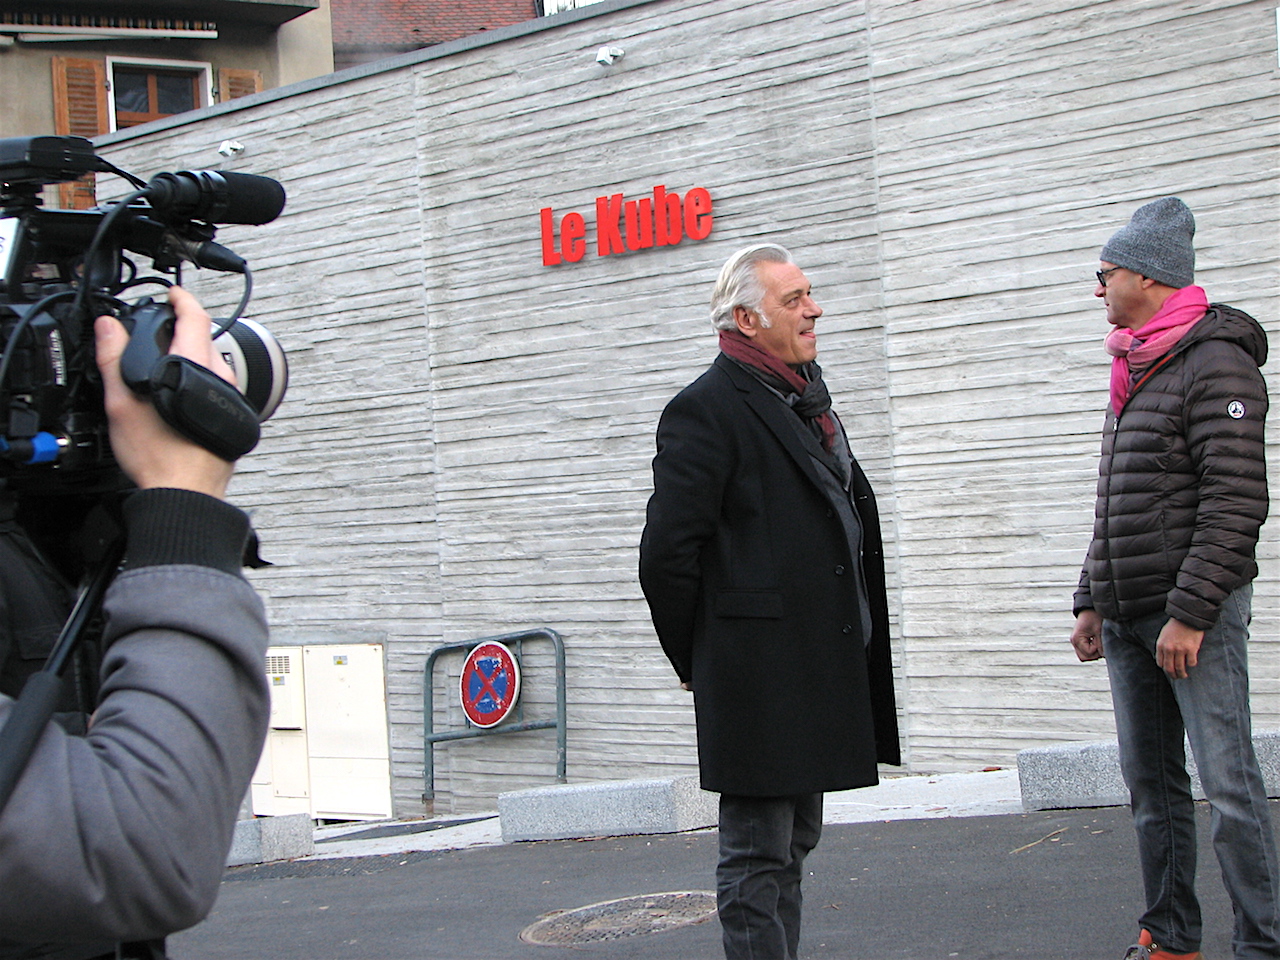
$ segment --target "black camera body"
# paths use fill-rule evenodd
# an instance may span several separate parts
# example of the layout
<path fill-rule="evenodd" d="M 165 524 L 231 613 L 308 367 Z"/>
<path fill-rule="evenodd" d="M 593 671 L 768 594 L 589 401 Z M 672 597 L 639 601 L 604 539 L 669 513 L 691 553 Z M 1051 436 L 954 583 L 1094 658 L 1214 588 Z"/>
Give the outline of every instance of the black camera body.
<path fill-rule="evenodd" d="M 127 384 L 138 393 L 149 396 L 163 418 L 184 435 L 229 461 L 249 451 L 258 441 L 259 423 L 275 412 L 287 385 L 287 360 L 277 340 L 258 324 L 238 318 L 252 290 L 248 264 L 214 240 L 217 223 L 265 224 L 277 217 L 285 202 L 284 188 L 267 177 L 216 171 L 164 173 L 145 183 L 96 156 L 90 141 L 75 136 L 0 139 L 0 399 L 0 480 L 19 490 L 90 492 L 119 486 L 119 473 L 109 448 L 101 385 L 94 355 L 94 319 L 103 313 L 117 316 L 132 335 L 121 366 Z M 164 297 L 138 296 L 137 287 L 177 284 L 183 263 L 245 275 L 245 296 L 232 319 L 221 322 L 215 344 L 236 373 L 237 387 L 168 351 L 175 318 Z M 122 200 L 87 210 L 44 209 L 40 195 L 44 185 L 67 182 L 98 171 L 123 176 L 138 188 Z M 146 256 L 159 276 L 141 276 L 130 254 Z"/>

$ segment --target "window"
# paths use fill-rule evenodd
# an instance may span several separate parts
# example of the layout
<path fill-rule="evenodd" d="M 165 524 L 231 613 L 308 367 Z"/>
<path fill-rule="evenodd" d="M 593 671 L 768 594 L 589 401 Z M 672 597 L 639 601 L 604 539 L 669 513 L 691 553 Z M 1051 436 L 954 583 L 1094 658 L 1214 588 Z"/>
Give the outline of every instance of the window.
<path fill-rule="evenodd" d="M 113 72 L 112 89 L 117 128 L 124 128 L 162 117 L 195 109 L 199 104 L 198 75 L 179 71 L 167 71 L 117 67 Z"/>
<path fill-rule="evenodd" d="M 52 57 L 55 133 L 92 138 L 101 134 L 210 103 L 211 68 L 208 64 L 174 61 L 150 60 L 98 59 L 58 56 Z M 264 82 L 258 70 L 226 67 L 218 70 L 220 102 L 262 91 Z M 75 209 L 91 208 L 95 202 L 94 175 L 88 174 L 82 180 L 58 185 L 59 207 Z M 123 100 L 116 100 L 116 84 L 123 88 Z"/>
<path fill-rule="evenodd" d="M 119 130 L 164 117 L 196 109 L 212 102 L 212 71 L 209 64 L 156 60 L 126 60 L 107 57 L 107 80 L 110 92 L 110 130 Z"/>

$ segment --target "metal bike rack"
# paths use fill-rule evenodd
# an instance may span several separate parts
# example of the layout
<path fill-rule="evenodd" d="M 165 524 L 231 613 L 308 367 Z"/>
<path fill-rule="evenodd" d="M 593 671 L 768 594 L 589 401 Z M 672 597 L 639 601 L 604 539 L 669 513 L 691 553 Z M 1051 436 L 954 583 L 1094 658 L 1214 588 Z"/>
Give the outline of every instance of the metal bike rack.
<path fill-rule="evenodd" d="M 566 689 L 564 644 L 559 634 L 547 627 L 440 645 L 429 655 L 424 670 L 423 706 L 424 746 L 424 785 L 423 802 L 430 804 L 434 799 L 434 748 L 436 743 L 542 729 L 556 728 L 557 734 L 557 782 L 566 783 Z M 523 721 L 523 703 L 518 704 L 514 722 L 487 728 L 473 727 L 468 720 L 467 728 L 434 732 L 433 695 L 434 666 L 440 655 L 461 650 L 468 651 L 485 642 L 500 642 L 513 648 L 514 655 L 523 673 L 523 648 L 525 641 L 548 640 L 554 647 L 556 683 L 556 719 Z"/>

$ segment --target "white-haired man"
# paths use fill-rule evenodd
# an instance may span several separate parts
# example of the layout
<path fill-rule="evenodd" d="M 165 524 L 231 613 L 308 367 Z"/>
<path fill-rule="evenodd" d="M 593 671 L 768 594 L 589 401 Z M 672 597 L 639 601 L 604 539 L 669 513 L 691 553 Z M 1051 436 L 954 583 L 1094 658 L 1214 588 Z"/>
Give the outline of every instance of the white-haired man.
<path fill-rule="evenodd" d="M 822 314 L 804 274 L 783 247 L 762 243 L 736 252 L 723 267 L 712 295 L 711 312 L 722 350 L 709 369 L 669 403 L 658 426 L 653 489 L 640 549 L 640 579 L 660 642 L 683 686 L 694 694 L 702 787 L 720 793 L 720 857 L 717 875 L 718 904 L 726 957 L 789 960 L 799 953 L 802 865 L 821 835 L 822 792 L 874 785 L 878 762 L 900 763 L 891 671 L 882 543 L 874 497 L 836 416 L 818 364 L 815 322 Z"/>

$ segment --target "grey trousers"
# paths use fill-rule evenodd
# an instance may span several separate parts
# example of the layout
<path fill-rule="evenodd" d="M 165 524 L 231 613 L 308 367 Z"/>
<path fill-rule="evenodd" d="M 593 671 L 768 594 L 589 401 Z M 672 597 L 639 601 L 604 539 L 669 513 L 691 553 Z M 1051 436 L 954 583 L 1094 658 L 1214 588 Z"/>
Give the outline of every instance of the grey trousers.
<path fill-rule="evenodd" d="M 821 835 L 823 798 L 821 793 L 768 798 L 721 795 L 719 829 L 720 858 L 717 873 L 718 910 L 727 960 L 795 960 L 798 955 L 801 921 L 801 878 L 805 858 L 816 845 Z"/>
<path fill-rule="evenodd" d="M 1185 679 L 1170 681 L 1154 661 L 1155 644 L 1167 617 L 1160 615 L 1133 621 L 1105 621 L 1102 638 L 1111 684 L 1123 774 L 1130 794 L 1148 908 L 1138 922 L 1165 948 L 1178 953 L 1198 950 L 1201 938 L 1201 914 L 1195 891 L 1196 849 L 1194 810 L 1183 746 L 1184 731 L 1193 750 L 1204 792 L 1210 804 L 1213 845 L 1234 910 L 1233 952 L 1236 960 L 1280 959 L 1280 873 L 1265 789 L 1253 749 L 1246 654 L 1253 588 L 1246 584 L 1226 598 L 1217 623 L 1205 634 L 1197 665 Z"/>

